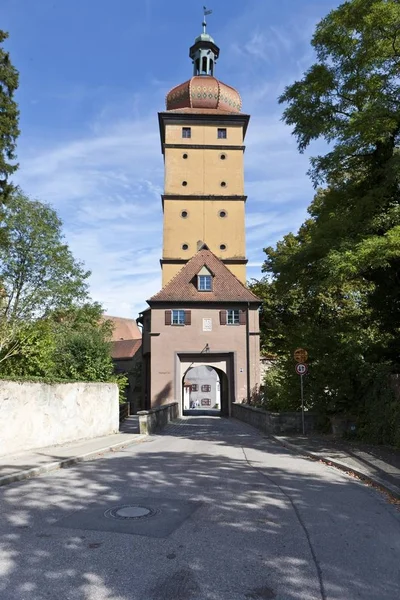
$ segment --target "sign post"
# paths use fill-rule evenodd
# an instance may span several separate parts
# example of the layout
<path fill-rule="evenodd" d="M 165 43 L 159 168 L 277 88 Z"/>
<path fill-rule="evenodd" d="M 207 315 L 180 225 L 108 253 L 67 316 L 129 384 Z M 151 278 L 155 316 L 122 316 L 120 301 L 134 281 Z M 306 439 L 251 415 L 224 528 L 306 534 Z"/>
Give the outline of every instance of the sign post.
<path fill-rule="evenodd" d="M 302 431 L 303 437 L 305 434 L 305 422 L 304 407 L 304 403 L 303 384 L 303 373 L 300 377 L 301 387 L 301 396 L 302 416 Z"/>
<path fill-rule="evenodd" d="M 304 403 L 303 382 L 303 378 L 306 373 L 307 373 L 308 369 L 307 365 L 303 363 L 297 363 L 295 369 L 297 374 L 300 375 L 301 395 L 302 418 L 302 432 L 304 436 L 305 434 L 305 424 Z M 303 354 L 303 356 L 308 356 L 307 352 L 302 350 Z M 295 354 L 295 360 L 296 358 L 296 353 Z M 295 352 L 300 352 L 301 351 L 297 351 Z"/>

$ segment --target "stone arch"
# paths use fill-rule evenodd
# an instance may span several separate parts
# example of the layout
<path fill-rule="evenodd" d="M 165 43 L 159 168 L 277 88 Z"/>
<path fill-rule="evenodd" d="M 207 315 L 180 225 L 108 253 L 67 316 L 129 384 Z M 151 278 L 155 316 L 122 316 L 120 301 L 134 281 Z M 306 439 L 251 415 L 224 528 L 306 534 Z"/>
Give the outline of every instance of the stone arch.
<path fill-rule="evenodd" d="M 203 414 L 208 411 L 223 416 L 230 416 L 230 405 L 232 401 L 232 394 L 233 386 L 231 378 L 232 367 L 231 362 L 231 358 L 227 356 L 219 357 L 205 356 L 204 354 L 194 357 L 180 357 L 179 366 L 179 378 L 181 386 L 181 395 L 179 400 L 181 413 L 194 414 Z M 201 370 L 209 373 L 213 372 L 215 375 L 210 377 L 217 383 L 219 383 L 219 390 L 218 401 L 212 391 L 207 392 L 202 396 L 200 386 L 196 394 L 192 394 L 189 386 L 194 385 L 201 386 Z M 201 399 L 206 399 L 210 399 L 211 407 L 201 406 Z M 194 410 L 190 408 L 190 400 L 199 400 L 199 405 L 196 406 Z M 198 377 L 193 377 L 196 373 L 195 369 L 201 369 L 198 373 Z M 203 385 L 209 385 L 211 384 L 204 381 Z M 219 404 L 217 409 L 215 404 Z M 208 397 L 207 393 L 211 393 Z"/>

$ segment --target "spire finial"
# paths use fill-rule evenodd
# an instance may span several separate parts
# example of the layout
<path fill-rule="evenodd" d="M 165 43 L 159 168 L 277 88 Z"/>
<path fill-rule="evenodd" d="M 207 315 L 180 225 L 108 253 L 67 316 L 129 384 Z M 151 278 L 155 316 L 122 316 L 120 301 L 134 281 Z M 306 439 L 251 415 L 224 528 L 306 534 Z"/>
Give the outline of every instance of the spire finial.
<path fill-rule="evenodd" d="M 209 9 L 208 10 L 206 6 L 203 6 L 203 24 L 202 22 L 203 29 L 203 33 L 206 34 L 206 28 L 207 24 L 206 20 L 206 16 L 210 15 L 213 11 Z"/>

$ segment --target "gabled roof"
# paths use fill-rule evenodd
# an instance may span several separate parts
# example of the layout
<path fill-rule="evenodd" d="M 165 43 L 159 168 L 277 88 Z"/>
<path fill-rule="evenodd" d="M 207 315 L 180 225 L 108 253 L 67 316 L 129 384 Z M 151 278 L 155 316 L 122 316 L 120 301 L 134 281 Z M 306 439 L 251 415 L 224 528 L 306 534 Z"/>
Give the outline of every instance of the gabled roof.
<path fill-rule="evenodd" d="M 134 340 L 141 339 L 141 333 L 135 320 L 133 319 L 111 316 L 104 314 L 103 316 L 104 320 L 108 320 L 112 322 L 114 327 L 112 334 L 112 341 L 130 340 Z"/>
<path fill-rule="evenodd" d="M 147 301 L 151 305 L 156 302 L 243 302 L 260 303 L 260 300 L 245 286 L 236 277 L 206 246 L 197 252 L 170 282 L 159 292 Z M 198 291 L 197 286 L 197 275 L 204 265 L 214 274 L 213 280 L 212 291 Z"/>
<path fill-rule="evenodd" d="M 139 350 L 142 343 L 142 339 L 138 339 L 134 340 L 133 339 L 129 340 L 112 341 L 111 355 L 113 359 L 128 359 L 133 358 Z"/>

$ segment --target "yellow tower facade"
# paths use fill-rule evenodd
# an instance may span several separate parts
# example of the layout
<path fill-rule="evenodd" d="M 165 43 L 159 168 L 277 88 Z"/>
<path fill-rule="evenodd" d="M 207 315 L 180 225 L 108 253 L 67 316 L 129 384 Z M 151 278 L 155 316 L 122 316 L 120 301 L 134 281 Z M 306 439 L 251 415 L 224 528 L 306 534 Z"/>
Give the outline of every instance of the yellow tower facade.
<path fill-rule="evenodd" d="M 189 52 L 194 66 L 193 78 L 169 91 L 166 101 L 166 111 L 159 113 L 160 134 L 165 167 L 164 193 L 162 197 L 164 218 L 163 234 L 162 281 L 163 288 L 198 251 L 205 244 L 231 271 L 242 283 L 246 283 L 245 226 L 244 160 L 244 142 L 249 116 L 241 112 L 241 101 L 239 93 L 233 88 L 216 79 L 213 73 L 219 50 L 211 36 L 204 33 L 196 39 Z"/>

